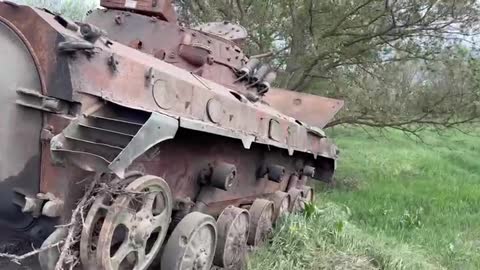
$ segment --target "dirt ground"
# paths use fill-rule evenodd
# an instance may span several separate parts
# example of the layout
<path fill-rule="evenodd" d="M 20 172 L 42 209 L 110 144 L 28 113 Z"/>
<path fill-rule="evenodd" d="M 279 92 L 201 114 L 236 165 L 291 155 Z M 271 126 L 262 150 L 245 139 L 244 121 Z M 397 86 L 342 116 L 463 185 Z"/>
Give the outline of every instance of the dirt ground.
<path fill-rule="evenodd" d="M 20 239 L 10 240 L 16 234 L 7 229 L 0 227 L 0 253 L 21 255 L 32 251 L 32 247 L 29 241 L 24 240 Z M 39 270 L 40 268 L 37 255 L 32 257 L 28 258 L 21 262 L 21 265 L 10 261 L 9 259 L 4 258 L 0 258 L 0 270 Z"/>
<path fill-rule="evenodd" d="M 23 262 L 22 261 L 22 265 L 19 265 L 10 261 L 6 259 L 0 259 L 0 269 L 5 270 L 38 270 L 41 268 L 38 264 L 37 259 L 36 257 L 31 257 L 33 258 L 28 259 Z"/>

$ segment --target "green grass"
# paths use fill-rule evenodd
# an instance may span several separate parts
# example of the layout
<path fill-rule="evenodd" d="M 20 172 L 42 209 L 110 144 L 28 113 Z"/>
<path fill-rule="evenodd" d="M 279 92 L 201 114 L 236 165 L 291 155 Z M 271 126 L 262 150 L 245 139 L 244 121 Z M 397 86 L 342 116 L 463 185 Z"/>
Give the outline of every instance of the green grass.
<path fill-rule="evenodd" d="M 428 130 L 421 133 L 425 143 L 415 142 L 399 132 L 391 131 L 384 136 L 373 139 L 359 129 L 340 129 L 332 133 L 342 151 L 335 186 L 317 185 L 317 214 L 308 219 L 301 216 L 290 217 L 277 229 L 278 233 L 272 243 L 259 251 L 250 259 L 250 269 L 480 269 L 480 138 L 458 132 L 450 131 L 441 136 Z"/>

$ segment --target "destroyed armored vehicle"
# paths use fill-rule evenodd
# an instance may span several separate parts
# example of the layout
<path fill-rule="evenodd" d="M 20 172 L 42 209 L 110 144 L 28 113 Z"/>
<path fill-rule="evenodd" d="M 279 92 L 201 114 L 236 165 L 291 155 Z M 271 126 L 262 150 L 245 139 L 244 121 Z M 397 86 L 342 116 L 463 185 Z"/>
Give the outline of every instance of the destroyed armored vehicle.
<path fill-rule="evenodd" d="M 0 1 L 0 151 L 0 225 L 4 242 L 43 246 L 39 259 L 42 270 L 54 269 L 57 264 L 75 263 L 77 269 L 164 269 L 210 269 L 213 265 L 227 269 L 241 269 L 245 263 L 247 247 L 261 244 L 268 236 L 274 223 L 286 213 L 300 211 L 314 197 L 308 179 L 330 181 L 335 171 L 338 150 L 321 130 L 343 105 L 343 101 L 272 88 L 276 75 L 266 62 L 244 54 L 241 47 L 247 40 L 247 32 L 243 27 L 227 22 L 213 22 L 191 29 L 178 24 L 173 4 L 167 0 L 102 0 L 100 8 L 89 13 L 85 22 L 74 22 L 50 11 Z M 73 262 L 66 260 L 76 253 L 79 259 Z"/>

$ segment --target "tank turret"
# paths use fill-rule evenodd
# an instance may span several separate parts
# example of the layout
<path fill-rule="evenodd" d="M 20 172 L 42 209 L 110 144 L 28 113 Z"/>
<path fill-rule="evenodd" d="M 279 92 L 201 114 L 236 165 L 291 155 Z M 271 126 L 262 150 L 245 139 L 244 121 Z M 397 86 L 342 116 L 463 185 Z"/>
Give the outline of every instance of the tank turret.
<path fill-rule="evenodd" d="M 176 24 L 173 5 L 169 0 L 157 1 L 122 1 L 102 0 L 101 5 L 107 9 L 94 11 L 87 17 L 87 22 L 95 25 L 106 31 L 109 37 L 162 60 L 187 70 L 203 78 L 217 82 L 227 87 L 235 89 L 251 101 L 257 101 L 268 92 L 277 74 L 266 63 L 262 63 L 256 58 L 249 58 L 243 51 L 241 47 L 246 41 L 248 34 L 244 27 L 226 21 L 206 23 L 192 29 Z"/>
<path fill-rule="evenodd" d="M 267 63 L 263 63 L 260 59 L 246 56 L 242 49 L 248 37 L 247 30 L 243 27 L 227 21 L 205 23 L 191 29 L 177 25 L 174 5 L 168 0 L 157 1 L 153 0 L 125 1 L 102 0 L 101 5 L 107 9 L 94 11 L 87 17 L 87 22 L 98 26 L 107 31 L 110 38 L 141 51 L 152 55 L 157 58 L 187 70 L 198 76 L 199 79 L 203 78 L 217 82 L 229 88 L 236 90 L 238 95 L 253 102 L 261 101 L 271 105 L 282 112 L 308 124 L 322 128 L 328 123 L 343 105 L 342 101 L 278 89 L 271 89 L 277 75 Z"/>
<path fill-rule="evenodd" d="M 173 5 L 170 0 L 101 0 L 101 6 L 106 8 L 119 10 L 123 10 L 130 11 L 136 13 L 154 17 L 167 21 L 172 22 L 176 22 L 177 16 Z"/>

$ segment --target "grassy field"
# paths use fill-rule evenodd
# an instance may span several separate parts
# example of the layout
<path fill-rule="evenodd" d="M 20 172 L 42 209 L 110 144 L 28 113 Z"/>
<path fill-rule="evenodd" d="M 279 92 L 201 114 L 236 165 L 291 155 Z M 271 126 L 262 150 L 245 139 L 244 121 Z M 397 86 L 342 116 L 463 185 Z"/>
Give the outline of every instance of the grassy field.
<path fill-rule="evenodd" d="M 250 260 L 250 269 L 446 269 L 480 269 L 480 137 L 449 131 L 441 136 L 431 131 L 423 131 L 424 143 L 415 142 L 399 132 L 392 131 L 383 136 L 373 138 L 359 129 L 339 129 L 332 133 L 342 152 L 335 186 L 317 185 L 317 199 L 314 211 L 309 211 L 310 216 L 291 216 L 277 229 L 277 237 L 267 246 L 257 252 Z"/>

